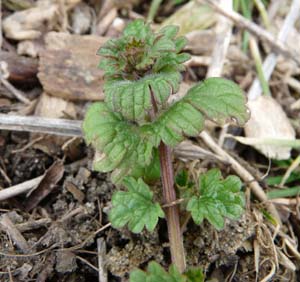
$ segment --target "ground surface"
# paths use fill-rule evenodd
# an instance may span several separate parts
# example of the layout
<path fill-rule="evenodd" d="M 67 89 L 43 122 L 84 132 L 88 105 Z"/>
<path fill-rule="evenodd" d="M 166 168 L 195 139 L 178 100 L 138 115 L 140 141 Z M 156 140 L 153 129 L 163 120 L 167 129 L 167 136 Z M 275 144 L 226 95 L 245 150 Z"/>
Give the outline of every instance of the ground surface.
<path fill-rule="evenodd" d="M 26 131 L 3 130 L 0 115 L 0 191 L 32 179 L 38 188 L 30 194 L 25 193 L 0 201 L 0 281 L 99 281 L 101 259 L 106 261 L 104 269 L 108 276 L 108 281 L 128 281 L 128 273 L 135 267 L 145 268 L 149 261 L 155 260 L 167 268 L 170 262 L 166 223 L 163 219 L 153 233 L 132 234 L 127 229 L 117 230 L 110 226 L 107 214 L 111 206 L 111 197 L 116 188 L 110 181 L 110 175 L 92 172 L 93 149 L 87 147 L 82 138 L 32 133 Z M 102 71 L 97 69 L 99 59 L 95 54 L 100 45 L 109 38 L 118 36 L 128 21 L 138 17 L 147 17 L 151 1 L 96 1 L 4 0 L 2 4 L 2 35 L 0 57 L 1 70 L 0 97 L 0 114 L 82 120 L 87 106 L 93 101 L 103 99 L 102 86 L 103 82 Z M 214 150 L 212 145 L 203 138 L 196 138 L 174 150 L 174 166 L 177 171 L 184 166 L 193 176 L 214 167 L 219 167 L 224 175 L 237 174 L 242 178 L 247 201 L 246 212 L 239 221 L 226 221 L 225 229 L 218 232 L 207 222 L 198 227 L 189 220 L 183 222 L 184 241 L 188 266 L 201 266 L 207 275 L 208 281 L 298 281 L 299 262 L 298 241 L 300 237 L 298 187 L 300 183 L 299 144 L 295 142 L 294 149 L 286 147 L 280 151 L 273 147 L 255 149 L 226 137 L 226 132 L 210 122 L 206 129 L 215 141 L 251 175 L 245 178 L 243 172 Z M 272 96 L 276 102 L 262 101 L 260 105 L 250 105 L 258 121 L 244 130 L 228 127 L 227 132 L 234 135 L 260 138 L 300 138 L 300 68 L 295 60 L 280 56 L 268 84 Z M 188 48 L 193 57 L 183 75 L 183 89 L 194 83 L 204 79 L 212 62 L 219 17 L 210 9 L 192 1 L 163 1 L 154 19 L 154 28 L 165 22 L 181 25 L 181 33 L 188 36 L 190 42 Z M 236 81 L 248 94 L 257 72 L 251 44 L 243 51 L 246 35 L 237 23 L 233 28 L 221 75 Z M 272 24 L 268 26 L 259 9 L 254 6 L 248 9 L 254 23 L 276 35 L 288 13 L 293 1 L 264 1 L 267 12 L 267 17 Z M 254 181 L 264 193 L 272 190 L 294 188 L 290 195 L 278 196 L 276 207 L 283 225 L 279 229 L 269 209 L 270 201 L 261 201 L 253 191 Z M 299 43 L 300 20 L 290 27 L 286 47 L 290 50 Z M 272 52 L 272 46 L 259 36 L 256 40 L 262 59 Z M 272 133 L 278 129 L 275 135 L 263 135 L 271 128 Z M 34 179 L 45 174 L 43 181 Z M 159 191 L 160 185 L 158 181 L 155 185 Z M 206 150 L 199 153 L 199 147 Z"/>

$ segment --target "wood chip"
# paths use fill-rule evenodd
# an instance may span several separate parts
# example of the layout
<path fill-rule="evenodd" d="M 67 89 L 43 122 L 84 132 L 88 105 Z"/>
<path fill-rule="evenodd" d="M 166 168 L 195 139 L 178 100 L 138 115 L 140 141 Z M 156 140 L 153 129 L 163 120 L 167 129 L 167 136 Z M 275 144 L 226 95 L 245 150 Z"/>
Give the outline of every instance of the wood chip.
<path fill-rule="evenodd" d="M 39 204 L 39 202 L 43 200 L 55 187 L 55 186 L 62 177 L 64 173 L 64 167 L 62 162 L 61 161 L 57 161 L 47 170 L 44 177 L 38 186 L 32 193 L 27 200 L 27 203 L 25 207 L 26 211 L 30 211 L 31 210 Z"/>
<path fill-rule="evenodd" d="M 103 78 L 103 71 L 98 68 L 98 63 L 100 59 L 96 54 L 97 50 L 108 39 L 101 37 L 90 35 L 82 36 L 63 33 L 50 32 L 46 36 L 46 49 L 40 55 L 40 63 L 38 76 L 43 86 L 45 92 L 51 95 L 69 100 L 102 100 L 104 97 L 101 87 Z"/>
<path fill-rule="evenodd" d="M 80 190 L 78 188 L 75 184 L 69 181 L 66 181 L 64 187 L 65 185 L 66 190 L 70 192 L 74 197 L 77 200 L 81 203 L 82 203 L 85 197 L 85 194 Z"/>
<path fill-rule="evenodd" d="M 9 73 L 8 79 L 10 82 L 17 83 L 24 83 L 26 80 L 26 85 L 30 85 L 39 83 L 38 82 L 38 80 L 36 76 L 37 75 L 38 67 L 38 61 L 35 59 L 22 56 L 18 56 L 17 54 L 11 52 L 3 51 L 0 50 L 0 55 L 1 61 L 5 61 L 7 64 L 8 73 Z"/>

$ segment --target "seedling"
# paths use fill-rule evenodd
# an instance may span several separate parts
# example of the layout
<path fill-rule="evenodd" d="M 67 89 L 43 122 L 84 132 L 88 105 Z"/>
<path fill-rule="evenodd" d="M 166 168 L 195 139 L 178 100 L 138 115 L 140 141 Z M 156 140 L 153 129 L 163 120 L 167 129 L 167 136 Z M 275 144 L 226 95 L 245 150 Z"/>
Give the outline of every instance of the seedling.
<path fill-rule="evenodd" d="M 109 215 L 112 226 L 119 228 L 127 225 L 132 232 L 139 233 L 145 228 L 153 232 L 159 218 L 166 217 L 173 265 L 169 273 L 165 272 L 155 263 L 149 264 L 148 272 L 134 271 L 131 276 L 131 282 L 146 281 L 194 281 L 187 273 L 181 274 L 185 269 L 185 258 L 180 225 L 178 205 L 172 205 L 176 200 L 171 148 L 175 146 L 187 136 L 197 136 L 204 128 L 205 117 L 220 124 L 234 120 L 241 126 L 248 120 L 249 116 L 242 91 L 234 82 L 220 78 L 210 78 L 192 87 L 182 99 L 172 104 L 168 103 L 169 96 L 178 91 L 181 78 L 180 71 L 184 70 L 183 62 L 189 59 L 189 55 L 181 51 L 187 43 L 185 37 L 175 37 L 179 29 L 175 26 L 168 26 L 155 33 L 141 20 L 135 20 L 128 25 L 120 38 L 110 40 L 97 52 L 102 58 L 100 65 L 105 74 L 105 101 L 94 103 L 87 112 L 83 125 L 84 135 L 87 143 L 91 143 L 96 149 L 94 169 L 103 172 L 112 172 L 112 182 L 122 185 L 128 190 L 115 192 L 112 198 L 112 208 Z M 200 177 L 198 186 L 189 184 L 189 197 L 184 198 L 186 210 L 190 212 L 195 223 L 200 224 L 205 218 L 219 230 L 224 226 L 224 217 L 235 219 L 239 217 L 243 211 L 244 199 L 240 191 L 241 185 L 239 178 L 230 176 L 223 180 L 219 170 L 215 169 Z M 153 193 L 146 183 L 161 175 L 163 203 L 153 202 Z M 151 275 L 160 275 L 168 278 L 158 280 L 154 279 Z M 167 208 L 163 209 L 161 204 L 168 204 Z"/>

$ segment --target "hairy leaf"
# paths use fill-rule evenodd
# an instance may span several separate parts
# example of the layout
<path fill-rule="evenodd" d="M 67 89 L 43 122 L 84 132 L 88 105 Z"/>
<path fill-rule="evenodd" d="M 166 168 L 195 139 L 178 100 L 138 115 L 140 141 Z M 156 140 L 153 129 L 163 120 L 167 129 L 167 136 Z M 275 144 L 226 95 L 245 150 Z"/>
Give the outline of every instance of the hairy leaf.
<path fill-rule="evenodd" d="M 196 85 L 189 90 L 187 94 L 183 99 L 186 102 L 188 102 L 200 111 L 207 117 L 212 120 L 218 123 L 222 124 L 229 121 L 236 121 L 239 125 L 243 125 L 249 118 L 249 112 L 247 109 L 245 96 L 240 88 L 234 82 L 221 78 L 208 78 L 201 83 Z"/>
<path fill-rule="evenodd" d="M 128 80 L 122 81 L 114 81 L 106 84 L 104 88 L 105 92 L 105 101 L 111 110 L 122 114 L 126 119 L 134 121 L 141 121 L 143 122 L 148 119 L 150 109 L 152 108 L 151 95 L 152 90 L 156 103 L 159 106 L 163 105 L 166 101 L 171 93 L 177 92 L 180 80 L 180 73 L 169 71 L 171 72 L 165 72 L 164 75 L 150 75 L 138 81 L 132 81 Z"/>
<path fill-rule="evenodd" d="M 183 37 L 175 38 L 179 27 L 171 26 L 165 27 L 157 32 L 153 32 L 148 25 L 141 20 L 137 20 L 128 24 L 120 38 L 110 40 L 104 44 L 97 53 L 103 57 L 99 66 L 104 70 L 106 79 L 104 89 L 106 97 L 106 101 L 111 109 L 122 114 L 127 119 L 138 122 L 143 122 L 148 119 L 149 111 L 152 108 L 150 88 L 158 108 L 162 108 L 170 95 L 178 90 L 181 77 L 180 73 L 184 68 L 182 63 L 189 59 L 190 55 L 181 52 L 187 42 Z"/>
<path fill-rule="evenodd" d="M 166 144 L 170 146 L 175 146 L 184 139 L 184 135 L 189 136 L 195 136 L 199 134 L 199 132 L 203 130 L 204 124 L 204 118 L 202 114 L 195 107 L 188 103 L 183 100 L 175 103 L 166 111 L 160 115 L 153 125 L 158 135 L 162 141 Z"/>
<path fill-rule="evenodd" d="M 229 176 L 223 181 L 221 173 L 218 169 L 212 169 L 205 174 L 200 176 L 199 181 L 199 196 L 194 196 L 188 201 L 187 210 L 190 211 L 193 219 L 196 224 L 201 224 L 201 223 L 205 217 L 206 219 L 219 230 L 223 228 L 224 224 L 224 217 L 227 217 L 231 219 L 238 219 L 243 212 L 244 202 L 244 197 L 240 190 L 241 188 L 241 182 L 239 178 L 233 175 Z"/>
<path fill-rule="evenodd" d="M 162 141 L 169 146 L 175 146 L 184 139 L 184 136 L 196 136 L 204 129 L 204 119 L 203 115 L 219 123 L 222 123 L 233 118 L 240 124 L 244 123 L 248 120 L 249 114 L 245 105 L 245 99 L 243 94 L 239 87 L 234 83 L 228 80 L 220 78 L 213 78 L 206 80 L 200 84 L 193 87 L 189 90 L 186 96 L 179 101 L 175 103 L 159 116 L 154 123 L 155 130 Z"/>
<path fill-rule="evenodd" d="M 187 277 L 187 282 L 203 282 L 205 281 L 205 277 L 201 268 L 191 268 L 193 269 L 188 269 L 185 273 L 185 274 Z"/>
<path fill-rule="evenodd" d="M 123 179 L 123 183 L 129 191 L 119 191 L 113 194 L 112 201 L 113 206 L 109 214 L 110 221 L 114 227 L 119 228 L 124 226 L 128 223 L 128 227 L 132 232 L 137 233 L 141 232 L 145 226 L 149 231 L 153 231 L 158 221 L 159 217 L 164 217 L 164 213 L 159 204 L 152 201 L 153 195 L 148 186 L 140 179 L 136 180 L 132 177 L 127 177 Z"/>
<path fill-rule="evenodd" d="M 113 179 L 117 182 L 121 180 L 124 176 L 129 174 L 135 166 L 145 167 L 151 163 L 154 143 L 153 136 L 150 126 L 144 125 L 146 126 L 139 127 L 124 120 L 122 116 L 109 110 L 105 103 L 98 102 L 92 105 L 87 112 L 83 124 L 83 131 L 87 144 L 92 143 L 98 152 L 96 155 L 94 163 L 94 169 L 103 172 L 108 172 L 114 170 Z"/>

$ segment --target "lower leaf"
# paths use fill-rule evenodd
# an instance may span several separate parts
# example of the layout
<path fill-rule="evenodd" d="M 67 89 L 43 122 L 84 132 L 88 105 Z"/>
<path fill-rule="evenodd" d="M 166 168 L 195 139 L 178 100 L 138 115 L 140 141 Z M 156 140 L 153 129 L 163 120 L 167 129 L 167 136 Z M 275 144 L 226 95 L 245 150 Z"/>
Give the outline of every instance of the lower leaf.
<path fill-rule="evenodd" d="M 145 226 L 148 231 L 153 231 L 159 219 L 164 217 L 164 213 L 162 209 L 159 204 L 152 202 L 153 194 L 150 190 L 149 186 L 144 183 L 142 179 L 135 180 L 133 177 L 126 177 L 123 181 L 124 186 L 126 187 L 128 191 L 119 191 L 115 193 L 112 198 L 112 204 L 113 206 L 109 214 L 110 221 L 114 227 L 119 228 L 124 226 L 128 223 L 128 227 L 132 232 L 137 233 L 141 232 Z"/>
<path fill-rule="evenodd" d="M 219 230 L 223 228 L 224 224 L 224 218 L 237 219 L 240 217 L 244 210 L 244 194 L 240 191 L 241 187 L 241 182 L 239 178 L 235 176 L 229 176 L 224 180 L 222 179 L 221 172 L 217 169 L 212 169 L 205 174 L 200 176 L 199 181 L 198 195 L 193 197 L 188 201 L 187 210 L 190 211 L 193 219 L 196 224 L 201 224 L 204 218 L 206 219 Z"/>

